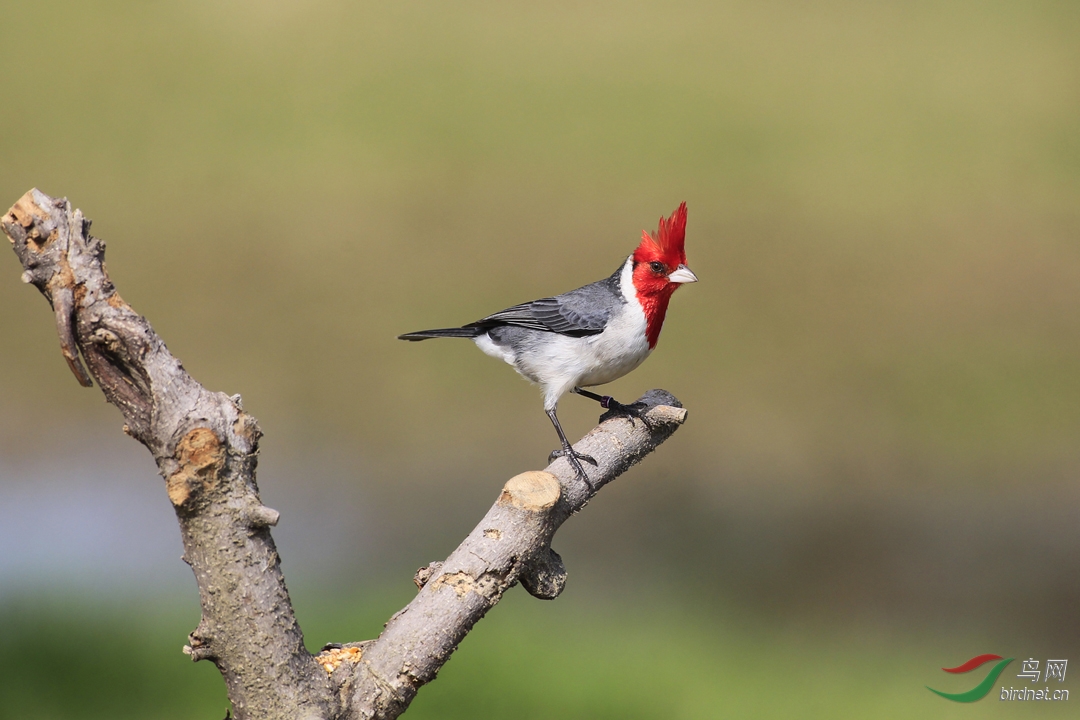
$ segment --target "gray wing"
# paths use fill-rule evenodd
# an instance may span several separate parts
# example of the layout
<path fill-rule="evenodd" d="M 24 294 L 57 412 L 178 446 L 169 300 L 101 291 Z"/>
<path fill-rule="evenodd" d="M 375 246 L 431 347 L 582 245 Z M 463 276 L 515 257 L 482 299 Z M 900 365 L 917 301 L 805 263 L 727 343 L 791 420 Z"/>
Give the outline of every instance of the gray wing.
<path fill-rule="evenodd" d="M 487 328 L 508 325 L 578 337 L 599 334 L 603 331 L 615 310 L 626 301 L 618 290 L 617 274 L 609 278 L 554 297 L 544 298 L 505 309 L 466 326 Z"/>

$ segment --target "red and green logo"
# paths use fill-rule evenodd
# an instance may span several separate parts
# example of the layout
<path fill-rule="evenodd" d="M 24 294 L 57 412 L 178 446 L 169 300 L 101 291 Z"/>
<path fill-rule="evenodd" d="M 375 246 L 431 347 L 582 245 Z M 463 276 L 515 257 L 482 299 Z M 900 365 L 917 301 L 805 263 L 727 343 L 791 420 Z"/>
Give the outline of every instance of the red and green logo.
<path fill-rule="evenodd" d="M 1014 659 L 1012 658 L 1003 659 L 1000 655 L 992 654 L 984 654 L 972 658 L 961 665 L 951 668 L 942 668 L 945 672 L 954 673 L 966 673 L 994 660 L 999 661 L 979 684 L 969 691 L 958 693 L 946 693 L 926 686 L 929 690 L 946 699 L 957 702 L 973 702 L 981 699 L 987 695 L 1006 666 Z"/>

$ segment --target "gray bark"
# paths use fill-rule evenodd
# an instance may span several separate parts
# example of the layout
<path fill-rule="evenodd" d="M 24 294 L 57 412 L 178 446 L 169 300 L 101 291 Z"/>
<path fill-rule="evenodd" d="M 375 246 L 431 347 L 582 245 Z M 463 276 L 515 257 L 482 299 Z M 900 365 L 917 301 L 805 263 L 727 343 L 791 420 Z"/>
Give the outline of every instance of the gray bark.
<path fill-rule="evenodd" d="M 64 199 L 54 199 L 35 189 L 23 196 L 0 221 L 24 269 L 23 280 L 36 286 L 52 305 L 63 354 L 79 383 L 90 387 L 93 378 L 125 418 L 125 431 L 145 445 L 157 463 L 179 523 L 187 563 L 192 567 L 200 592 L 202 617 L 184 649 L 195 660 L 211 659 L 224 677 L 235 717 L 263 720 L 309 718 L 394 718 L 405 711 L 421 686 L 431 680 L 475 623 L 517 582 L 536 597 L 550 599 L 561 593 L 567 575 L 561 559 L 551 548 L 552 535 L 569 516 L 579 511 L 599 488 L 619 476 L 669 437 L 686 419 L 686 412 L 672 395 L 655 389 L 641 398 L 645 421 L 606 416 L 574 448 L 597 459 L 597 467 L 587 466 L 592 487 L 577 479 L 565 459 L 510 479 L 484 519 L 446 560 L 417 571 L 418 597 L 391 618 L 378 639 L 329 647 L 314 655 L 306 650 L 269 529 L 277 523 L 279 513 L 261 504 L 255 479 L 260 431 L 256 420 L 243 411 L 239 397 L 209 391 L 191 378 L 146 321 L 119 297 L 104 268 L 104 242 L 89 235 L 90 222 Z"/>

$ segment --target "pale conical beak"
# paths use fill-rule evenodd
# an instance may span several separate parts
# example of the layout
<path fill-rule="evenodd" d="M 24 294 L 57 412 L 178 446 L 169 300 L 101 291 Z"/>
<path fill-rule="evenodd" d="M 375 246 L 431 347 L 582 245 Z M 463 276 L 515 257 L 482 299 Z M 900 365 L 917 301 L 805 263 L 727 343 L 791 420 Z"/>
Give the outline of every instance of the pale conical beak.
<path fill-rule="evenodd" d="M 677 283 L 688 283 L 697 282 L 698 280 L 697 276 L 684 264 L 680 264 L 677 268 L 666 277 L 670 282 Z"/>

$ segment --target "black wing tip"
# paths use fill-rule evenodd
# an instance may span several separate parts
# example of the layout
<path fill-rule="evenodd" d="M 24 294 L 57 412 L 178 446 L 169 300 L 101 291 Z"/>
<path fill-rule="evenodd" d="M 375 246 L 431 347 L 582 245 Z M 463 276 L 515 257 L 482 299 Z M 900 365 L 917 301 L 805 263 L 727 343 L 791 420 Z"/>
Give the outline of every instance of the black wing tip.
<path fill-rule="evenodd" d="M 479 328 L 465 326 L 467 327 L 455 328 L 436 329 L 412 332 L 399 335 L 397 339 L 408 341 L 421 341 L 426 339 L 452 337 L 469 338 L 474 338 L 486 331 Z"/>

